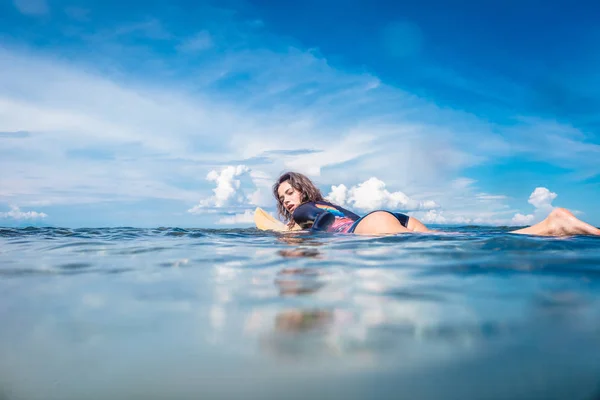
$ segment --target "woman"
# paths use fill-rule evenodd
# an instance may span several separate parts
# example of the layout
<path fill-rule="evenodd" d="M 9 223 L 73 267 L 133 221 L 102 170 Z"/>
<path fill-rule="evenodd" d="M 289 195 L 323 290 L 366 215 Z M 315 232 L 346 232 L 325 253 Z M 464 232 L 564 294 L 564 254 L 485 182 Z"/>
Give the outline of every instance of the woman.
<path fill-rule="evenodd" d="M 287 172 L 280 176 L 273 187 L 273 192 L 277 202 L 278 214 L 283 217 L 290 229 L 297 223 L 302 229 L 308 229 L 338 233 L 377 234 L 427 232 L 432 232 L 417 219 L 404 214 L 381 210 L 374 211 L 362 217 L 346 209 L 325 200 L 320 191 L 309 178 L 302 174 L 294 172 Z M 565 209 L 559 208 L 553 210 L 545 220 L 533 226 L 513 231 L 510 233 L 548 236 L 589 235 L 600 235 L 600 230 L 576 218 L 572 213 Z"/>

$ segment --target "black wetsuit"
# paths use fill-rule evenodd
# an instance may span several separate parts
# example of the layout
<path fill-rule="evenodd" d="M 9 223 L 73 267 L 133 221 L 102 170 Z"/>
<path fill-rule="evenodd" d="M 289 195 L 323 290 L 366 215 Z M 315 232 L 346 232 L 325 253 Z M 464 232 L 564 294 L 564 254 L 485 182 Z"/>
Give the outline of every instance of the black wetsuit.
<path fill-rule="evenodd" d="M 294 210 L 292 217 L 301 228 L 338 233 L 352 233 L 360 221 L 367 215 L 360 217 L 356 214 L 348 210 L 341 207 L 325 201 L 303 203 Z M 399 213 L 391 212 L 405 228 L 408 224 L 409 216 Z"/>

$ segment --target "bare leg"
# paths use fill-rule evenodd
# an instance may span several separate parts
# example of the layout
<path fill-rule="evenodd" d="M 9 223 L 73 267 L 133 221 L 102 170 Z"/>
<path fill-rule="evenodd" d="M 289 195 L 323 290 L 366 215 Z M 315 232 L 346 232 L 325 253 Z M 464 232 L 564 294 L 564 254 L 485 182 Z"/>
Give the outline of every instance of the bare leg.
<path fill-rule="evenodd" d="M 433 230 L 431 230 L 426 227 L 422 222 L 415 218 L 411 216 L 409 219 L 407 226 L 408 229 L 413 231 L 416 232 L 436 232 Z"/>
<path fill-rule="evenodd" d="M 548 217 L 539 223 L 532 226 L 511 232 L 517 234 L 524 234 L 546 236 L 559 236 L 582 235 L 600 235 L 600 230 L 578 219 L 569 211 L 563 208 L 556 208 L 550 213 Z"/>
<path fill-rule="evenodd" d="M 357 234 L 379 234 L 402 233 L 413 233 L 413 231 L 404 227 L 395 216 L 387 212 L 379 211 L 370 214 L 363 219 L 357 226 L 353 232 Z"/>

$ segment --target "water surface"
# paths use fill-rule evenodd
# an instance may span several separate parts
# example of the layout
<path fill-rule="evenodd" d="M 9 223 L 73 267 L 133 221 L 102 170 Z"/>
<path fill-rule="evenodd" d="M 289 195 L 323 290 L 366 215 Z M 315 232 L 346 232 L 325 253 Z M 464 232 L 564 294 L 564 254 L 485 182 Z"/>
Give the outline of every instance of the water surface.
<path fill-rule="evenodd" d="M 378 398 L 435 399 L 600 399 L 600 237 L 543 238 L 512 235 L 502 228 L 462 227 L 445 234 L 374 237 L 263 233 L 253 229 L 240 230 L 103 228 L 74 230 L 54 228 L 0 229 L 0 399 L 108 399 L 317 398 L 340 399 Z"/>

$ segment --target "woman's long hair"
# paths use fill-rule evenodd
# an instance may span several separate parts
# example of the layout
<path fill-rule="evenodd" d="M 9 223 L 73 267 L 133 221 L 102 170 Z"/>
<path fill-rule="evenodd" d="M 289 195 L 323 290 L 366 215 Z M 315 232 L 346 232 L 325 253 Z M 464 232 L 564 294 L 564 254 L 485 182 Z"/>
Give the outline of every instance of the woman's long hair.
<path fill-rule="evenodd" d="M 292 214 L 288 211 L 279 199 L 278 189 L 283 182 L 288 181 L 290 185 L 301 193 L 301 199 L 302 203 L 314 201 L 323 201 L 324 199 L 320 191 L 307 176 L 300 173 L 292 172 L 286 172 L 280 176 L 273 186 L 273 193 L 277 203 L 277 207 L 278 215 L 282 217 L 289 227 L 293 226 L 294 222 L 292 218 Z"/>

